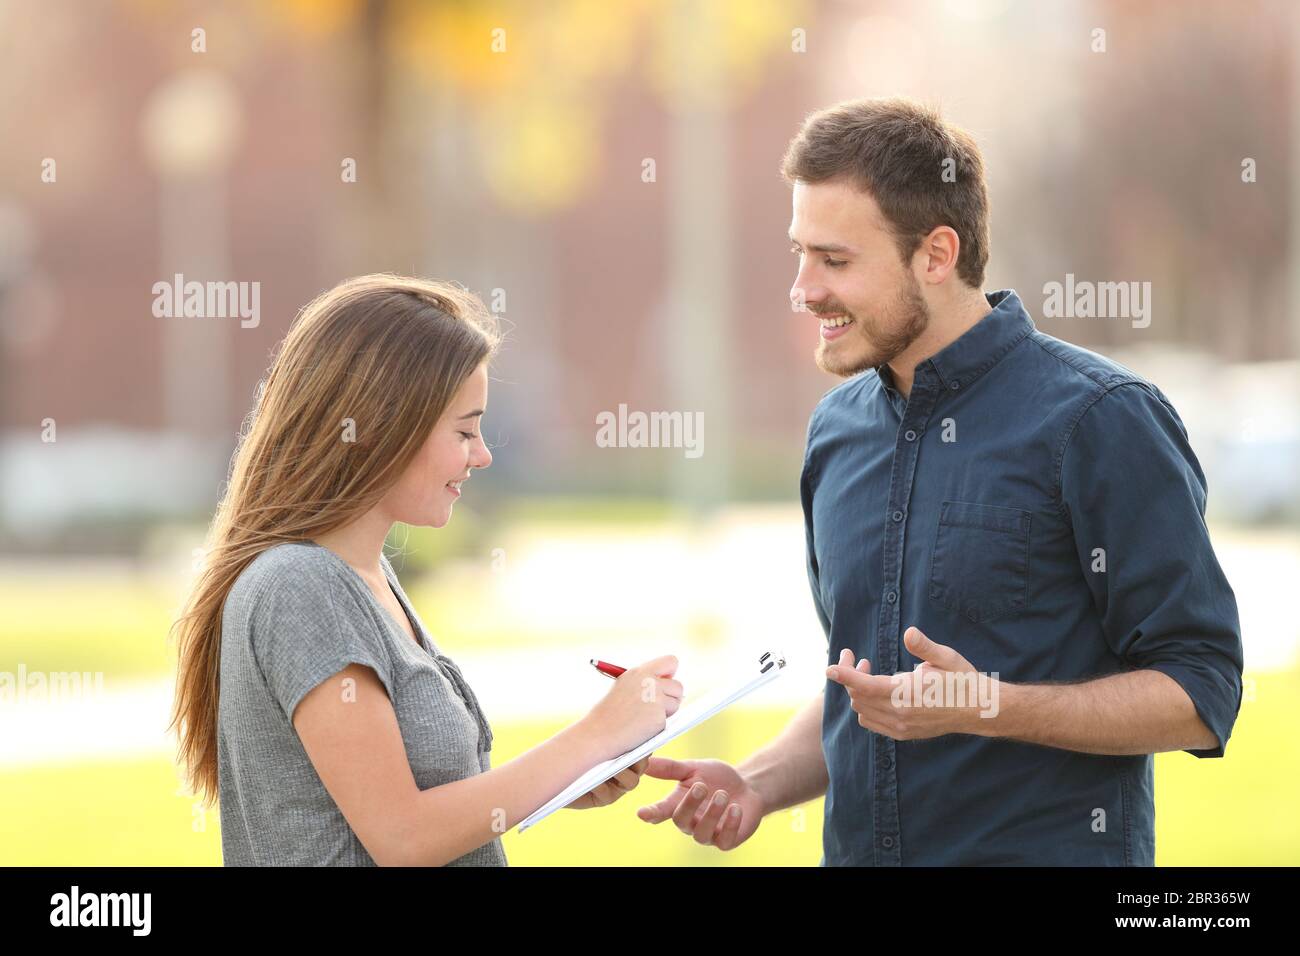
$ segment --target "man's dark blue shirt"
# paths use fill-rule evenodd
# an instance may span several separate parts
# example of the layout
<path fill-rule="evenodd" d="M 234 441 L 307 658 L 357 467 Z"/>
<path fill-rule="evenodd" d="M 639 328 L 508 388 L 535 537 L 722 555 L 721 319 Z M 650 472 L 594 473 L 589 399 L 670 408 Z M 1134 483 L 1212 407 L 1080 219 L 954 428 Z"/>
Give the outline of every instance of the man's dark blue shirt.
<path fill-rule="evenodd" d="M 1215 557 L 1204 519 L 1207 484 L 1178 415 L 1160 390 L 1116 362 L 1038 332 L 1013 290 L 986 295 L 992 311 L 953 343 L 918 365 L 906 400 L 894 389 L 888 365 L 862 373 L 829 391 L 812 414 L 801 482 L 811 588 L 828 641 L 828 664 L 838 663 L 841 647 L 870 660 L 875 675 L 910 671 L 920 663 L 901 643 L 908 625 L 960 653 L 979 671 L 1012 683 L 1076 682 L 1133 669 L 1160 670 L 1183 687 L 1218 745 L 1195 756 L 1222 756 L 1241 703 L 1242 650 L 1235 597 Z M 824 865 L 1154 865 L 1153 757 L 1097 755 L 966 733 L 900 742 L 861 727 L 843 686 L 827 681 L 822 740 L 830 780 L 825 802 Z"/>

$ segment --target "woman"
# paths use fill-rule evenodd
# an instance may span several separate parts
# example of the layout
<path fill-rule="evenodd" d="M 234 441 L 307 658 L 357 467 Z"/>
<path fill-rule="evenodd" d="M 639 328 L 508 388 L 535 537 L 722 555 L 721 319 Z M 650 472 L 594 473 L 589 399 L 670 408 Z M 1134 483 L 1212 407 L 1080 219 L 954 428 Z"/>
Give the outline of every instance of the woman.
<path fill-rule="evenodd" d="M 593 765 L 630 749 L 662 729 L 683 695 L 672 656 L 629 669 L 581 720 L 509 763 L 490 769 L 491 730 L 461 672 L 424 631 L 382 549 L 394 522 L 443 527 L 466 479 L 493 460 L 478 427 L 487 404 L 488 366 L 499 340 L 494 322 L 476 296 L 448 283 L 373 274 L 347 281 L 314 300 L 295 321 L 270 369 L 239 442 L 228 486 L 211 528 L 204 566 L 176 628 L 180 656 L 174 724 L 192 788 L 209 804 L 219 797 L 225 865 L 505 865 L 500 836 Z M 637 784 L 644 761 L 574 802 L 579 809 L 607 804 Z M 537 693 L 550 693 L 544 675 L 538 675 Z"/>

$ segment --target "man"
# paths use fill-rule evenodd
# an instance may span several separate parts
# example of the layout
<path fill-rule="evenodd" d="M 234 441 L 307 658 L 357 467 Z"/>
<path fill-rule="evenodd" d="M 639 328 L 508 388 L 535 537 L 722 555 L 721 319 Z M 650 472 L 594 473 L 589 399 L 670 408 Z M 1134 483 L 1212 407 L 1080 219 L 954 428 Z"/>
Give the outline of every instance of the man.
<path fill-rule="evenodd" d="M 1222 756 L 1241 702 L 1242 652 L 1235 598 L 1213 552 L 1203 518 L 1207 485 L 1180 418 L 1159 389 L 1113 361 L 1038 332 L 1014 291 L 982 292 L 988 249 L 988 207 L 982 159 L 975 141 L 928 109 L 902 99 L 847 102 L 810 116 L 784 156 L 783 173 L 794 189 L 790 239 L 800 267 L 790 297 L 820 322 L 819 366 L 848 380 L 826 394 L 811 417 L 801 483 L 811 593 L 829 641 L 827 685 L 773 742 L 735 769 L 719 761 L 650 760 L 649 775 L 680 781 L 674 793 L 638 814 L 653 824 L 669 819 L 698 842 L 729 850 L 754 834 L 763 816 L 826 794 L 823 865 L 1154 865 L 1153 753 L 1181 749 L 1200 757 Z"/>

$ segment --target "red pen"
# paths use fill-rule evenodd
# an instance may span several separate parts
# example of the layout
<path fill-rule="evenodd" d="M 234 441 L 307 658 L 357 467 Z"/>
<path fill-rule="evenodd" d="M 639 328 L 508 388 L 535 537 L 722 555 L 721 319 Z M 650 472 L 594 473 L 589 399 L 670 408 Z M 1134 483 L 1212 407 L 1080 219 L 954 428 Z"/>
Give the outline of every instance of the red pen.
<path fill-rule="evenodd" d="M 611 678 L 617 678 L 625 672 L 626 668 L 595 659 L 591 659 L 590 662 L 597 670 Z"/>

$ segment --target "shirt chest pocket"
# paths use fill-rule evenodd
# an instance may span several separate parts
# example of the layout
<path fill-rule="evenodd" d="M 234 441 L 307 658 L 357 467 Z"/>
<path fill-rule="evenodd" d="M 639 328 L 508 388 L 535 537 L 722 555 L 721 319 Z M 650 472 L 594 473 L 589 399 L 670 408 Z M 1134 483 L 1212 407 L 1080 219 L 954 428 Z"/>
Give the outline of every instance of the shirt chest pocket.
<path fill-rule="evenodd" d="M 1026 610 L 1031 513 L 1020 509 L 960 501 L 945 501 L 942 505 L 931 563 L 929 593 L 931 599 L 973 622 L 988 622 L 1005 616 L 1021 614 Z"/>

